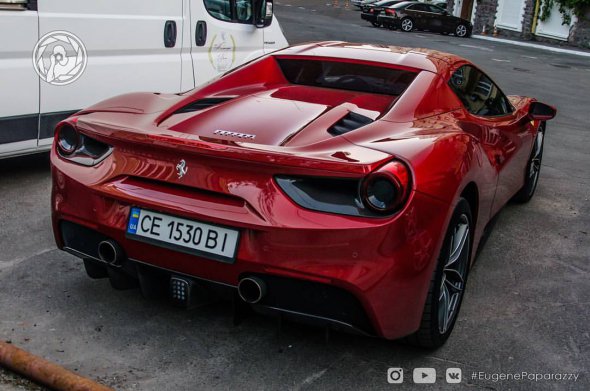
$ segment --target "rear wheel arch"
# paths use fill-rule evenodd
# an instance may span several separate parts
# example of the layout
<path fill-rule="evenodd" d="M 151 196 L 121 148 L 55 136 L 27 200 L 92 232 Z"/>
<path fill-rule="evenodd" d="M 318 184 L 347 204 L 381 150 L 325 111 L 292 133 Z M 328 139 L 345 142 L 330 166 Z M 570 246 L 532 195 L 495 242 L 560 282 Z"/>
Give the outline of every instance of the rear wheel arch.
<path fill-rule="evenodd" d="M 471 207 L 465 198 L 460 196 L 452 208 L 451 217 L 444 234 L 443 244 L 434 269 L 424 304 L 422 316 L 418 329 L 412 334 L 402 340 L 412 345 L 430 349 L 440 347 L 450 335 L 457 319 L 469 270 L 469 260 L 472 246 L 470 233 L 473 229 L 473 216 L 471 216 Z M 453 294 L 450 300 L 442 300 L 446 297 L 450 298 L 447 283 L 454 287 Z M 455 241 L 455 237 L 463 237 L 464 240 Z M 450 280 L 449 276 L 459 276 L 459 278 Z M 458 251 L 451 250 L 457 246 Z M 456 258 L 453 254 L 457 254 Z"/>
<path fill-rule="evenodd" d="M 479 207 L 479 190 L 475 182 L 469 182 L 462 191 L 460 197 L 464 198 L 469 204 L 472 216 L 472 224 L 474 228 L 477 223 Z M 471 232 L 473 236 L 473 234 L 474 230 Z"/>

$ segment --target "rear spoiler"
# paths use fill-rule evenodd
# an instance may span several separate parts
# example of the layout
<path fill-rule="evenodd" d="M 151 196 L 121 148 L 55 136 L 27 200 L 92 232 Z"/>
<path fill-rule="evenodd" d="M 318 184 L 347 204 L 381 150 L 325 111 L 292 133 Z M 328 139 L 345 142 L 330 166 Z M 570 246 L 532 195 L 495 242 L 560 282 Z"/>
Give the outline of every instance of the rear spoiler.
<path fill-rule="evenodd" d="M 268 165 L 275 165 L 336 172 L 355 176 L 366 175 L 393 158 L 390 154 L 371 149 L 353 144 L 342 137 L 335 137 L 306 147 L 287 147 L 271 146 L 245 142 L 237 142 L 205 138 L 156 127 L 152 124 L 146 124 L 140 127 L 125 127 L 99 119 L 107 113 L 95 113 L 91 116 L 82 116 L 67 120 L 74 124 L 83 133 L 115 147 L 133 143 L 143 147 L 221 158 Z M 152 130 L 144 130 L 152 126 Z M 111 117 L 114 113 L 108 113 Z"/>

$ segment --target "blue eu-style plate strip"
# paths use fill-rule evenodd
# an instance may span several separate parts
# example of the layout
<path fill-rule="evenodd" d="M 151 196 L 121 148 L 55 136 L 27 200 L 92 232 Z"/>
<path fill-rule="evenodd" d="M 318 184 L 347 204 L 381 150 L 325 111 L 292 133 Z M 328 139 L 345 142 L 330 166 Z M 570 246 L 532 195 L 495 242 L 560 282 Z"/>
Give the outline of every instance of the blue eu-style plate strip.
<path fill-rule="evenodd" d="M 140 215 L 140 208 L 132 208 L 130 214 L 130 215 L 127 232 L 131 234 L 136 234 L 137 228 L 138 223 Z"/>

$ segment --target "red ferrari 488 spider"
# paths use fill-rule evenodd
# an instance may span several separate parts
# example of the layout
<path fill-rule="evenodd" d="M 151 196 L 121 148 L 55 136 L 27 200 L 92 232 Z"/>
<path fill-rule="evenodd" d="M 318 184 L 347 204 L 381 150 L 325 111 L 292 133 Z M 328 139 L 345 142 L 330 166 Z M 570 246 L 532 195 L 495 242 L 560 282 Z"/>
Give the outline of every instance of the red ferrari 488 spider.
<path fill-rule="evenodd" d="M 58 247 L 83 259 L 86 270 L 92 278 L 109 277 L 114 288 L 139 286 L 145 296 L 166 293 L 175 304 L 192 306 L 207 297 L 232 297 L 238 315 L 252 310 L 392 339 L 404 337 L 420 346 L 437 347 L 449 337 L 459 311 L 469 270 L 487 224 L 509 200 L 528 201 L 535 191 L 540 170 L 546 121 L 554 117 L 556 109 L 527 97 L 506 96 L 482 70 L 458 56 L 429 50 L 335 42 L 321 42 L 291 47 L 252 61 L 186 94 L 135 93 L 113 98 L 82 111 L 58 125 L 52 155 L 52 222 Z"/>

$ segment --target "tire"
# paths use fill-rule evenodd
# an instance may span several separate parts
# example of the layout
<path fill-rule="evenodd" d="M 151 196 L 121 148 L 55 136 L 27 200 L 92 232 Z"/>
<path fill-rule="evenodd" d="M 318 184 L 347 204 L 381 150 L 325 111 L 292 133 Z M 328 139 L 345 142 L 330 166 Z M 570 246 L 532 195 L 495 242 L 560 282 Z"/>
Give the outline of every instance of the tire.
<path fill-rule="evenodd" d="M 410 18 L 406 17 L 402 19 L 400 24 L 401 28 L 402 31 L 406 32 L 410 32 L 415 29 L 414 28 L 413 20 Z"/>
<path fill-rule="evenodd" d="M 415 333 L 405 339 L 406 343 L 425 348 L 436 348 L 442 346 L 450 335 L 454 327 L 460 308 L 466 285 L 471 253 L 471 235 L 473 231 L 471 210 L 469 204 L 464 198 L 460 198 L 454 211 L 445 235 L 444 241 L 438 261 L 432 277 L 422 316 L 420 327 Z"/>
<path fill-rule="evenodd" d="M 468 28 L 465 24 L 461 23 L 462 24 L 457 25 L 454 32 L 455 36 L 462 38 L 468 37 L 469 36 L 469 32 Z"/>
<path fill-rule="evenodd" d="M 518 203 L 525 203 L 531 200 L 535 192 L 540 174 L 543 151 L 544 145 L 545 123 L 542 123 L 537 133 L 526 168 L 524 182 L 523 186 L 513 198 L 512 200 Z"/>
<path fill-rule="evenodd" d="M 371 22 L 371 24 L 375 27 L 381 27 L 381 23 L 377 22 Z"/>

